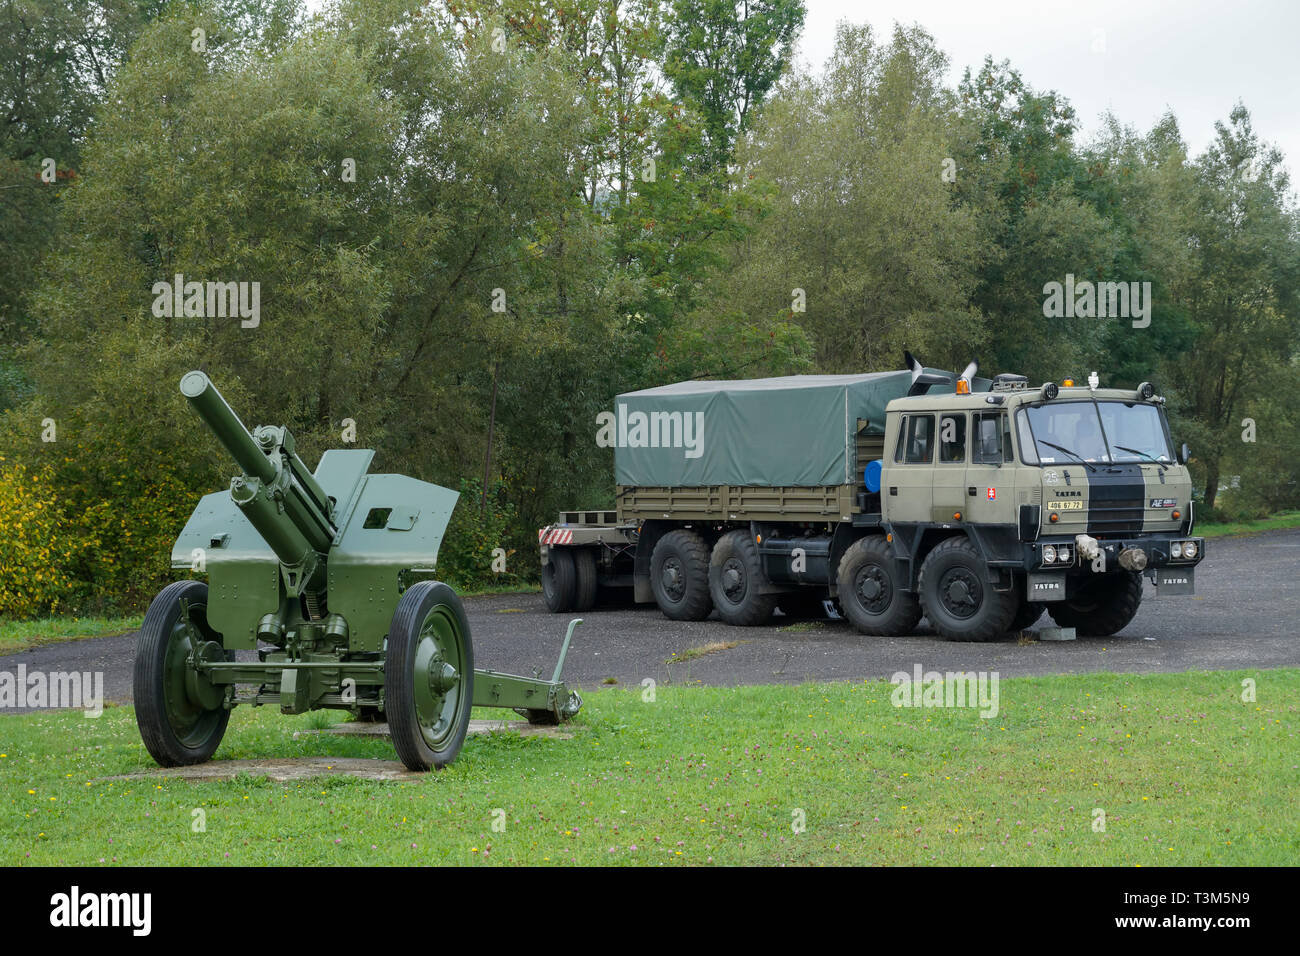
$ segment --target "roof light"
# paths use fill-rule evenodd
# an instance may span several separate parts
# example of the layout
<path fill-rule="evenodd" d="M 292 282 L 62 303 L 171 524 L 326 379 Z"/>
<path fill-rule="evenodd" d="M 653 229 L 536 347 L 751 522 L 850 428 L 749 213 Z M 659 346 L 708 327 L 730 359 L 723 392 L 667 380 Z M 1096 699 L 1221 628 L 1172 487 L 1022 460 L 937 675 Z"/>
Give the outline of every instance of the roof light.
<path fill-rule="evenodd" d="M 956 384 L 955 393 L 959 395 L 965 395 L 970 394 L 971 390 L 969 381 L 963 378 L 958 380 Z"/>
<path fill-rule="evenodd" d="M 1072 387 L 1076 384 L 1072 378 L 1067 378 L 1062 381 L 1062 386 L 1067 387 Z"/>

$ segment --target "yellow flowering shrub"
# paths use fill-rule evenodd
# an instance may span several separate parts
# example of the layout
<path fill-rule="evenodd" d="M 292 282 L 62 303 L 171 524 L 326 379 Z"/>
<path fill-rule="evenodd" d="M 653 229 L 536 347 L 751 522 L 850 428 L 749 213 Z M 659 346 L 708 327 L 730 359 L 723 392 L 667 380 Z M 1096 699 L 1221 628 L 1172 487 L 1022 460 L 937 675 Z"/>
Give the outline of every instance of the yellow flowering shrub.
<path fill-rule="evenodd" d="M 56 486 L 48 469 L 32 471 L 0 457 L 0 615 L 21 618 L 60 611 L 76 604 L 85 595 L 86 589 L 70 570 L 82 557 L 82 544 L 77 534 L 68 527 Z"/>

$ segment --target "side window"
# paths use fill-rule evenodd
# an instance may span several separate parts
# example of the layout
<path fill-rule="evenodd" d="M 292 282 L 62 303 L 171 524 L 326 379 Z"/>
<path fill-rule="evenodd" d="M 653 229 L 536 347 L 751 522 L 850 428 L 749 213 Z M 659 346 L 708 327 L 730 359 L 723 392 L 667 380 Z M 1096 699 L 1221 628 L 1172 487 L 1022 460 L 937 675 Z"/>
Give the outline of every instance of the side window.
<path fill-rule="evenodd" d="M 959 463 L 965 461 L 966 436 L 966 414 L 946 414 L 940 417 L 939 432 L 939 462 L 954 462 Z"/>
<path fill-rule="evenodd" d="M 1014 462 L 1015 459 L 1012 441 L 1010 418 L 1007 413 L 1003 412 L 1000 416 L 1000 427 L 1002 434 L 1003 462 Z"/>
<path fill-rule="evenodd" d="M 933 415 L 918 415 L 910 417 L 907 426 L 907 435 L 905 455 L 905 462 L 911 464 L 918 464 L 929 463 L 932 459 L 932 455 L 934 419 Z"/>
<path fill-rule="evenodd" d="M 974 417 L 974 429 L 972 459 L 972 463 L 999 464 L 1003 462 L 1002 447 L 1002 425 L 1000 413 L 977 413 Z"/>
<path fill-rule="evenodd" d="M 898 436 L 894 457 L 895 463 L 902 463 L 904 459 L 904 454 L 907 438 L 907 433 L 911 416 L 905 415 L 900 417 Z"/>

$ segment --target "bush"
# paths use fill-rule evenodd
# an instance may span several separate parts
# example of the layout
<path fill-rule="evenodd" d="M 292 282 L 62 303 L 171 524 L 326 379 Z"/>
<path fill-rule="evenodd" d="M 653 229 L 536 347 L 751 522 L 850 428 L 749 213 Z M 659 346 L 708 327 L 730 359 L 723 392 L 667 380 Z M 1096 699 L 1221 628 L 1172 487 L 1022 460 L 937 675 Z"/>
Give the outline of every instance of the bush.
<path fill-rule="evenodd" d="M 0 457 L 0 616 L 22 618 L 62 611 L 75 604 L 87 590 L 83 583 L 79 583 L 71 570 L 80 560 L 84 546 L 81 537 L 66 527 L 64 508 L 48 470 L 33 471 Z"/>
<path fill-rule="evenodd" d="M 439 552 L 438 565 L 439 577 L 459 590 L 477 590 L 490 587 L 521 583 L 517 552 L 509 545 L 510 529 L 516 518 L 516 507 L 508 501 L 506 486 L 500 482 L 494 483 L 486 499 L 486 508 L 480 508 L 482 482 L 477 479 L 463 479 L 460 486 L 460 496 Z M 498 548 L 503 550 L 506 572 L 494 571 L 502 563 Z"/>

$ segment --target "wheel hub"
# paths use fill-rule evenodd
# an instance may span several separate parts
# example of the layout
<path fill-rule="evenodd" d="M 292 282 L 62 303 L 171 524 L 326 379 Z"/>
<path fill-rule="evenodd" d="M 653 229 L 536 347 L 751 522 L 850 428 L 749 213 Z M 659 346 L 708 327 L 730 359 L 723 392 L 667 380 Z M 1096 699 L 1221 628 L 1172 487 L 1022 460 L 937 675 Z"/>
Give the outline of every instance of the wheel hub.
<path fill-rule="evenodd" d="M 738 559 L 732 558 L 726 561 L 721 572 L 721 580 L 724 591 L 729 600 L 738 604 L 743 598 L 747 589 L 744 567 Z"/>
<path fill-rule="evenodd" d="M 939 591 L 944 608 L 950 613 L 959 618 L 969 618 L 979 610 L 983 596 L 982 588 L 972 572 L 964 568 L 955 568 L 946 573 L 940 583 Z"/>
<path fill-rule="evenodd" d="M 856 581 L 856 590 L 860 605 L 870 613 L 882 613 L 889 605 L 891 597 L 891 586 L 882 568 L 874 565 L 868 565 L 859 572 Z"/>
<path fill-rule="evenodd" d="M 666 592 L 676 600 L 684 594 L 684 574 L 679 562 L 676 558 L 671 558 L 664 562 L 661 574 L 661 579 Z"/>

